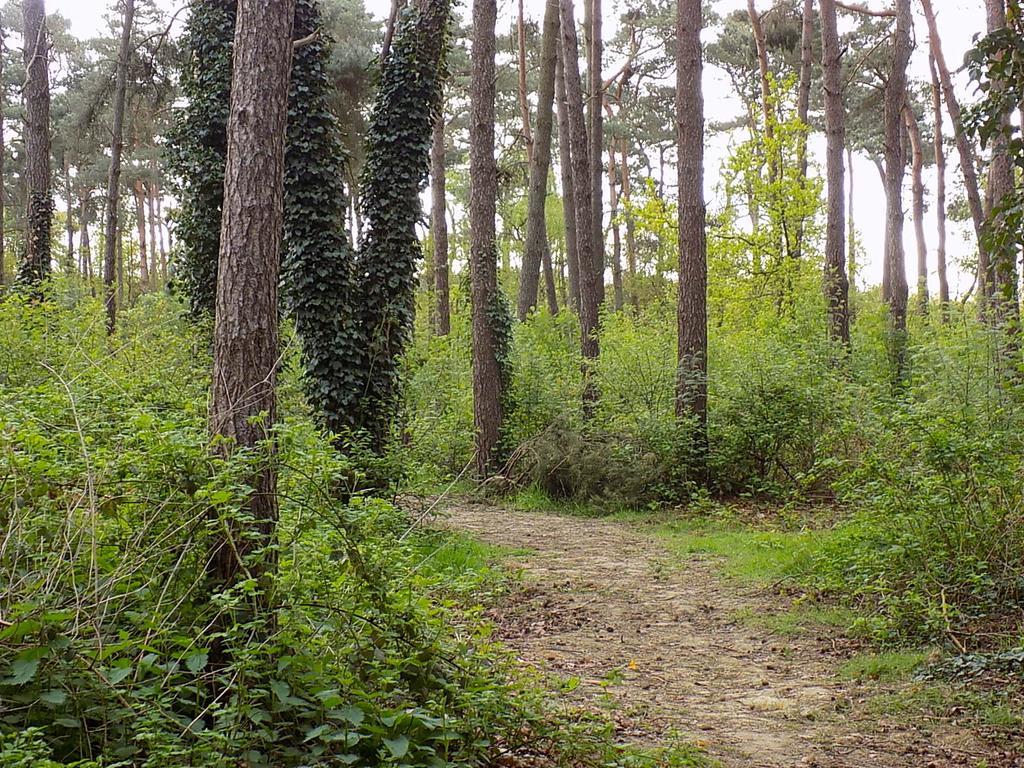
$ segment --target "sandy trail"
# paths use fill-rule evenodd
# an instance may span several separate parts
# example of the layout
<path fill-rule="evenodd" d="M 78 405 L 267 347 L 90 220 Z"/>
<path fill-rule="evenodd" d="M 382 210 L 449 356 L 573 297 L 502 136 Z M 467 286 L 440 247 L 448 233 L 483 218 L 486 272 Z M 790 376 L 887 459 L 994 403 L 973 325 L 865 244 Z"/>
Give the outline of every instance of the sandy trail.
<path fill-rule="evenodd" d="M 524 512 L 454 500 L 442 509 L 438 522 L 495 545 L 529 550 L 531 554 L 510 558 L 509 564 L 524 570 L 524 587 L 494 610 L 500 636 L 528 663 L 581 682 L 571 695 L 587 706 L 606 707 L 613 701 L 618 724 L 631 738 L 656 742 L 678 733 L 702 746 L 725 767 L 770 768 L 813 766 L 820 768 L 938 768 L 976 765 L 988 756 L 988 766 L 1000 765 L 968 731 L 943 722 L 906 723 L 870 715 L 864 703 L 880 688 L 837 679 L 835 671 L 844 658 L 843 641 L 828 637 L 778 637 L 736 618 L 741 611 L 772 612 L 783 608 L 779 598 L 719 577 L 713 563 L 695 559 L 679 563 L 653 537 L 616 522 Z"/>

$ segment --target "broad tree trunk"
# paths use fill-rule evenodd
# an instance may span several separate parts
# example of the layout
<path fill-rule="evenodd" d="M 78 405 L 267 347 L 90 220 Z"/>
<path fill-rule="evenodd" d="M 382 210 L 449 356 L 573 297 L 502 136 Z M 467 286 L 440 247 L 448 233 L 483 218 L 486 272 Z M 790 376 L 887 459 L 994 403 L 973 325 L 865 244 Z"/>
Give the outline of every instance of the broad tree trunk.
<path fill-rule="evenodd" d="M 446 212 L 446 163 L 445 122 L 442 108 L 439 112 L 433 128 L 430 160 L 431 164 L 431 230 L 433 246 L 434 308 L 435 332 L 440 336 L 448 335 L 451 329 L 448 248 L 448 232 Z"/>
<path fill-rule="evenodd" d="M 118 221 L 119 215 L 121 160 L 123 149 L 123 131 L 125 107 L 127 72 L 136 0 L 126 0 L 116 70 L 113 103 L 111 150 L 107 191 L 104 254 L 104 282 L 108 333 L 112 333 L 115 327 L 118 298 L 118 293 L 122 293 L 123 268 L 117 268 L 121 260 L 118 255 L 120 238 Z M 117 274 L 118 290 L 115 294 L 115 270 Z"/>
<path fill-rule="evenodd" d="M 590 10 L 588 63 L 589 99 L 589 111 L 588 115 L 591 204 L 592 243 L 594 263 L 597 279 L 596 286 L 598 306 L 604 301 L 605 247 L 603 224 L 603 196 L 604 180 L 603 151 L 603 95 L 602 62 L 603 54 L 601 0 L 583 0 Z"/>
<path fill-rule="evenodd" d="M 922 136 L 915 115 L 907 103 L 904 108 L 904 115 L 912 151 L 912 216 L 915 234 L 917 262 L 917 310 L 923 316 L 927 315 L 929 299 L 928 290 L 928 277 L 927 250 L 924 223 L 924 192 L 923 171 L 924 161 Z"/>
<path fill-rule="evenodd" d="M 140 292 L 144 292 L 150 289 L 149 250 L 147 244 L 145 214 L 145 194 L 143 182 L 139 177 L 133 185 L 136 217 L 136 223 L 139 245 L 140 283 Z"/>
<path fill-rule="evenodd" d="M 827 199 L 824 287 L 828 310 L 828 336 L 832 340 L 848 346 L 850 339 L 849 308 L 849 279 L 846 272 L 846 240 L 844 210 L 844 180 L 845 114 L 843 99 L 842 51 L 837 29 L 837 18 L 835 0 L 820 0 L 824 100 L 825 104 Z"/>
<path fill-rule="evenodd" d="M 284 146 L 291 65 L 294 0 L 239 0 L 233 50 L 232 85 L 227 128 L 227 148 L 213 346 L 213 377 L 209 427 L 217 451 L 225 457 L 240 449 L 254 451 L 259 458 L 248 481 L 253 491 L 247 502 L 251 521 L 230 520 L 233 542 L 218 536 L 211 551 L 208 568 L 213 579 L 223 585 L 233 584 L 241 572 L 257 577 L 274 566 L 268 554 L 251 563 L 246 561 L 273 541 L 278 515 L 277 488 L 272 431 L 276 421 L 276 382 L 279 341 L 277 292 L 283 223 Z"/>
<path fill-rule="evenodd" d="M 903 382 L 905 370 L 906 340 L 906 324 L 908 293 L 903 245 L 904 215 L 902 200 L 902 190 L 905 168 L 905 156 L 903 134 L 903 114 L 907 91 L 907 68 L 913 47 L 911 36 L 912 21 L 910 0 L 896 0 L 896 23 L 890 57 L 890 66 L 884 94 L 886 196 L 886 238 L 885 257 L 889 272 L 889 291 L 888 300 L 890 328 L 890 354 L 895 382 Z"/>
<path fill-rule="evenodd" d="M 676 26 L 676 101 L 679 202 L 678 210 L 679 284 L 677 320 L 678 324 L 678 367 L 676 397 L 676 411 L 679 418 L 695 418 L 698 428 L 697 445 L 706 447 L 707 401 L 707 260 L 703 179 L 704 152 L 703 148 L 704 130 L 702 83 L 702 53 L 700 39 L 702 24 L 701 0 L 678 0 Z"/>
<path fill-rule="evenodd" d="M 540 272 L 547 248 L 547 238 L 545 208 L 551 154 L 556 58 L 559 33 L 559 17 L 558 0 L 547 0 L 544 17 L 541 50 L 540 79 L 538 88 L 537 127 L 531 144 L 532 152 L 530 157 L 526 223 L 526 236 L 517 305 L 519 320 L 524 320 L 537 303 Z M 521 61 L 521 88 L 525 88 L 525 62 Z M 524 127 L 529 128 L 528 112 L 525 112 Z"/>
<path fill-rule="evenodd" d="M 20 274 L 21 281 L 30 286 L 37 286 L 49 276 L 51 269 L 51 253 L 50 238 L 53 209 L 50 169 L 50 96 L 48 71 L 49 47 L 43 0 L 23 0 L 23 51 L 26 74 L 24 89 L 24 118 L 25 172 L 27 205 L 25 252 Z"/>
<path fill-rule="evenodd" d="M 940 317 L 943 323 L 948 322 L 950 297 L 947 274 L 946 253 L 947 232 L 946 213 L 946 158 L 943 133 L 942 105 L 941 86 L 934 56 L 930 53 L 929 60 L 931 75 L 931 88 L 934 129 L 934 149 L 937 181 L 936 186 L 936 215 L 937 237 L 936 262 L 939 285 Z"/>
<path fill-rule="evenodd" d="M 978 244 L 977 294 L 980 311 L 985 315 L 988 298 L 991 294 L 989 257 L 983 242 L 985 215 L 980 190 L 973 146 L 964 129 L 961 108 L 944 55 L 931 0 L 920 0 L 929 29 L 930 49 L 934 58 L 944 100 L 953 125 L 954 135 L 964 180 L 966 194 Z"/>
<path fill-rule="evenodd" d="M 576 219 L 576 197 L 573 176 L 573 162 L 564 73 L 562 65 L 563 55 L 560 43 L 556 48 L 556 97 L 558 105 L 557 117 L 559 145 L 559 166 L 562 191 L 562 203 L 566 248 L 566 263 L 568 286 L 567 304 L 575 311 L 579 311 L 580 303 L 580 286 L 579 265 L 580 253 Z"/>
<path fill-rule="evenodd" d="M 589 155 L 587 127 L 584 117 L 583 102 L 580 81 L 578 45 L 572 0 L 560 0 L 560 11 L 562 59 L 572 165 L 572 173 L 575 194 L 576 228 L 579 260 L 581 349 L 584 362 L 584 414 L 589 417 L 598 395 L 591 368 L 599 353 L 598 333 L 600 294 L 598 269 L 593 240 L 593 229 L 591 175 L 592 165 Z"/>
<path fill-rule="evenodd" d="M 477 474 L 484 478 L 492 470 L 498 454 L 503 420 L 504 382 L 499 355 L 500 340 L 495 323 L 497 305 L 501 301 L 497 280 L 496 230 L 497 166 L 494 153 L 495 141 L 495 54 L 496 0 L 473 0 L 472 19 L 470 122 L 470 256 L 472 313 L 474 424 L 476 432 L 475 455 Z"/>

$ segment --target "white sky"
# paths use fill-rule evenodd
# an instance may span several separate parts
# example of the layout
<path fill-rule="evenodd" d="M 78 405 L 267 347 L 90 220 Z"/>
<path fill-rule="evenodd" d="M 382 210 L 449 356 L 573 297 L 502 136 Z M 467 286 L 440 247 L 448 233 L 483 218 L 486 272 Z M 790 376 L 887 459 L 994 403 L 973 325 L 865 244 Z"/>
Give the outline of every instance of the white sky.
<path fill-rule="evenodd" d="M 857 226 L 867 252 L 862 267 L 861 284 L 880 283 L 884 235 L 884 194 L 876 169 L 867 158 L 854 156 L 855 197 L 854 203 Z M 977 33 L 984 30 L 985 14 L 981 0 L 933 0 L 947 61 L 952 68 L 959 65 Z M 81 37 L 96 34 L 104 28 L 103 15 L 113 4 L 104 0 L 47 0 L 48 11 L 57 11 L 71 20 L 73 33 Z M 708 120 L 725 120 L 739 114 L 740 106 L 723 74 L 711 66 L 705 69 L 705 112 Z M 972 281 L 971 275 L 956 267 L 957 260 L 970 258 L 974 248 L 973 236 L 968 227 L 951 223 L 948 245 L 950 290 L 955 294 L 968 290 Z M 916 48 L 911 64 L 911 78 L 928 82 L 927 29 L 915 2 Z M 716 208 L 714 186 L 728 140 L 718 136 L 708 141 L 706 177 L 709 207 Z M 931 291 L 937 291 L 933 250 L 935 242 L 934 207 L 929 201 L 926 223 L 929 251 Z M 908 279 L 912 291 L 916 281 L 913 230 L 908 220 L 905 227 Z M 950 150 L 947 182 L 951 201 L 961 188 L 958 156 Z M 614 33 L 614 20 L 628 0 L 605 0 L 605 33 L 608 38 Z M 517 0 L 499 0 L 499 27 L 507 27 L 516 12 Z M 364 0 L 374 16 L 385 18 L 390 7 L 390 0 Z M 746 6 L 745 0 L 715 0 L 715 10 L 722 14 Z M 544 0 L 525 0 L 526 15 L 538 20 L 543 14 Z M 936 185 L 932 169 L 925 169 L 926 195 L 931 195 Z M 185 0 L 156 0 L 173 13 Z M 823 163 L 821 136 L 811 145 L 819 163 Z M 891 7 L 889 0 L 868 0 L 866 4 L 875 9 Z M 968 100 L 966 77 L 960 76 L 961 96 Z M 772 0 L 756 0 L 761 11 L 770 8 Z M 472 0 L 464 0 L 459 11 L 468 14 Z M 909 217 L 909 174 L 904 205 Z M 613 68 L 614 62 L 606 62 L 606 68 Z"/>

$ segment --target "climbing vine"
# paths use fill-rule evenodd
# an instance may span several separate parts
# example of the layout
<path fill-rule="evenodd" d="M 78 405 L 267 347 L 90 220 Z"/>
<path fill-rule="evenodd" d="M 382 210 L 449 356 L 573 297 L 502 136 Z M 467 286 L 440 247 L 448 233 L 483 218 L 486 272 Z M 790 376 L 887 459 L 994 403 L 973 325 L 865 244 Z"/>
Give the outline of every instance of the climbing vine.
<path fill-rule="evenodd" d="M 366 380 L 358 426 L 368 431 L 378 449 L 384 444 L 398 403 L 399 359 L 412 334 L 416 285 L 416 262 L 422 255 L 414 227 L 422 217 L 420 195 L 427 178 L 432 127 L 440 106 L 449 0 L 434 0 L 405 10 L 397 26 L 390 55 L 383 65 L 381 80 L 366 139 L 367 157 L 362 179 L 361 207 L 367 226 L 357 257 L 360 296 L 358 322 L 367 342 L 361 364 Z"/>

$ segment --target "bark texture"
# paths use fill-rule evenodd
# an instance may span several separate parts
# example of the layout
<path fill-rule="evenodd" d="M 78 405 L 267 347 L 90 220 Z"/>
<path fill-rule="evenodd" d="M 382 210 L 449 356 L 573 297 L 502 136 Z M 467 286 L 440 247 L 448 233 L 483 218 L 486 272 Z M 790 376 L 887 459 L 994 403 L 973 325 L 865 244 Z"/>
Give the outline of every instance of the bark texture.
<path fill-rule="evenodd" d="M 532 150 L 529 162 L 529 177 L 527 199 L 526 236 L 517 305 L 518 316 L 522 321 L 537 304 L 540 272 L 547 249 L 547 238 L 545 208 L 551 152 L 556 59 L 559 31 L 559 17 L 558 0 L 547 0 L 544 16 L 541 49 L 540 76 L 538 88 L 537 123 L 531 146 Z"/>
<path fill-rule="evenodd" d="M 24 32 L 23 55 L 26 73 L 24 89 L 24 113 L 25 179 L 27 207 L 25 249 L 20 275 L 21 281 L 29 286 L 37 286 L 49 276 L 51 267 L 50 237 L 53 209 L 51 184 L 50 137 L 50 97 L 48 71 L 49 47 L 43 0 L 23 0 L 23 28 Z"/>
<path fill-rule="evenodd" d="M 433 129 L 430 160 L 431 164 L 431 232 L 433 245 L 434 309 L 435 331 L 440 337 L 450 334 L 450 301 L 448 247 L 448 232 L 446 212 L 446 161 L 445 124 L 443 110 L 439 110 Z"/>
<path fill-rule="evenodd" d="M 244 562 L 248 556 L 272 542 L 278 515 L 272 431 L 276 418 L 276 379 L 279 355 L 277 290 L 283 226 L 284 147 L 292 53 L 291 43 L 294 18 L 294 0 L 239 0 L 234 42 L 232 85 L 227 128 L 227 145 L 213 347 L 214 353 L 210 427 L 217 451 L 226 456 L 239 448 L 256 452 L 248 504 L 252 520 L 242 530 L 240 521 L 232 521 L 228 535 L 217 540 L 210 555 L 211 576 L 222 584 L 231 584 L 245 568 L 251 575 L 256 564 Z M 264 569 L 271 565 L 269 556 L 260 560 Z"/>
<path fill-rule="evenodd" d="M 572 153 L 563 63 L 563 54 L 560 42 L 556 49 L 556 95 L 558 106 L 557 117 L 559 149 L 559 166 L 562 191 L 562 202 L 566 247 L 567 289 L 567 303 L 573 310 L 578 311 L 580 306 L 579 247 L 576 220 L 576 199 L 572 168 Z"/>
<path fill-rule="evenodd" d="M 604 301 L 605 246 L 603 224 L 603 194 L 604 180 L 603 155 L 603 94 L 602 65 L 603 53 L 601 0 L 584 0 L 590 9 L 588 52 L 589 109 L 588 118 L 589 140 L 591 219 L 593 255 L 598 306 Z"/>
<path fill-rule="evenodd" d="M 911 166 L 912 182 L 912 219 L 914 228 L 917 260 L 917 285 L 916 308 L 920 315 L 927 315 L 929 303 L 927 249 L 924 222 L 925 195 L 923 176 L 924 158 L 923 141 L 916 117 L 907 103 L 904 109 L 904 116 L 910 141 L 912 156 Z"/>
<path fill-rule="evenodd" d="M 843 99 L 842 51 L 838 34 L 835 0 L 821 0 L 820 4 L 825 112 L 827 195 L 824 289 L 828 308 L 828 335 L 834 341 L 849 345 L 849 281 L 846 268 L 846 242 L 844 204 L 845 200 L 843 155 L 845 144 L 845 114 Z"/>
<path fill-rule="evenodd" d="M 946 260 L 947 250 L 946 179 L 947 162 L 944 142 L 941 86 L 933 54 L 929 54 L 929 60 L 931 75 L 931 89 L 934 130 L 934 148 L 936 171 L 936 224 L 937 232 L 936 265 L 939 284 L 940 315 L 942 322 L 948 322 L 950 296 L 949 291 Z"/>
<path fill-rule="evenodd" d="M 472 319 L 474 420 L 476 436 L 475 451 L 476 471 L 482 477 L 487 476 L 493 467 L 500 446 L 503 417 L 503 375 L 498 357 L 500 340 L 495 332 L 495 310 L 498 302 L 496 234 L 495 228 L 497 185 L 497 166 L 494 154 L 495 140 L 495 33 L 497 10 L 495 0 L 474 0 L 472 8 L 470 139 L 470 252 Z"/>
<path fill-rule="evenodd" d="M 676 27 L 677 88 L 676 92 L 679 204 L 678 208 L 679 250 L 678 335 L 678 375 L 676 397 L 676 415 L 695 419 L 698 425 L 700 445 L 706 444 L 707 401 L 707 265 L 704 192 L 703 188 L 704 134 L 703 99 L 701 84 L 703 63 L 700 36 L 702 21 L 700 0 L 678 0 Z"/>

